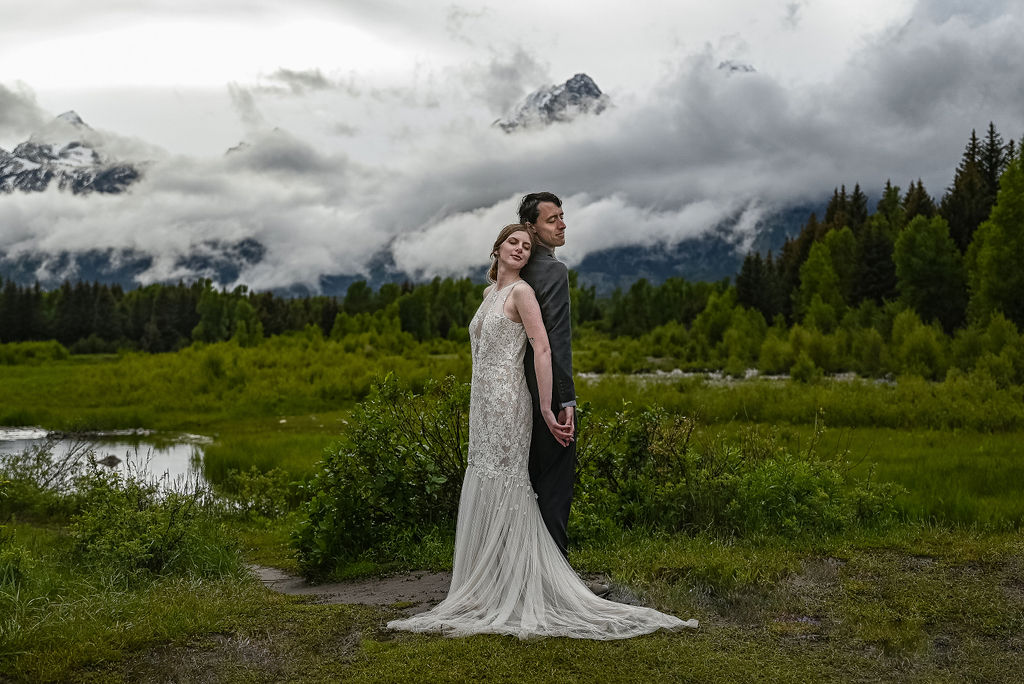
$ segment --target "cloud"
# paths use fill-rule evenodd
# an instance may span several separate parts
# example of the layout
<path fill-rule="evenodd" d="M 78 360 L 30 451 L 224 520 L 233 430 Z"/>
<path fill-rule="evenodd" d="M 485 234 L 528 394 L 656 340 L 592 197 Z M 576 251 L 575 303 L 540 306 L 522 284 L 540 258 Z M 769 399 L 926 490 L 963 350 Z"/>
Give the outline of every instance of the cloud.
<path fill-rule="evenodd" d="M 299 71 L 281 68 L 266 77 L 272 81 L 282 84 L 293 94 L 300 95 L 310 90 L 323 90 L 333 87 L 331 81 L 324 76 L 320 69 L 311 69 Z"/>
<path fill-rule="evenodd" d="M 467 24 L 474 20 L 485 17 L 488 13 L 487 8 L 476 10 L 471 10 L 461 6 L 453 4 L 448 7 L 446 19 L 446 32 L 453 39 L 473 46 L 475 42 L 472 36 L 467 30 Z"/>
<path fill-rule="evenodd" d="M 43 125 L 47 118 L 37 103 L 34 94 L 23 84 L 17 83 L 13 89 L 0 83 L 0 137 L 17 136 L 29 133 Z"/>
<path fill-rule="evenodd" d="M 491 112 L 496 115 L 505 114 L 530 91 L 547 84 L 550 79 L 548 66 L 520 46 L 515 46 L 510 52 L 503 54 L 492 53 L 490 61 L 484 64 L 477 64 L 461 69 L 460 77 L 470 92 L 486 104 Z"/>
<path fill-rule="evenodd" d="M 750 244 L 759 221 L 775 209 L 827 198 L 836 185 L 858 183 L 875 195 L 888 178 L 902 186 L 919 176 L 937 197 L 949 183 L 971 128 L 982 130 L 992 120 L 1007 138 L 1024 131 L 1021 113 L 1024 11 L 1017 3 L 975 3 L 920 1 L 906 19 L 866 39 L 830 79 L 793 83 L 745 53 L 757 71 L 725 71 L 718 64 L 733 58 L 731 40 L 664 57 L 651 87 L 607 89 L 615 106 L 598 115 L 509 137 L 489 126 L 494 117 L 535 87 L 572 75 L 549 75 L 549 65 L 534 53 L 505 42 L 461 65 L 423 70 L 391 82 L 353 76 L 346 83 L 329 70 L 275 71 L 268 80 L 276 89 L 303 97 L 280 97 L 256 84 L 234 83 L 228 89 L 235 110 L 249 128 L 246 146 L 211 159 L 168 157 L 157 161 L 127 196 L 79 198 L 55 192 L 0 197 L 0 251 L 102 248 L 134 249 L 161 255 L 144 278 L 183 277 L 179 257 L 211 239 L 228 245 L 251 236 L 266 247 L 265 260 L 242 273 L 241 280 L 259 289 L 302 283 L 315 288 L 321 274 L 365 274 L 369 261 L 382 255 L 399 268 L 418 276 L 484 274 L 490 245 L 501 226 L 514 220 L 517 198 L 528 191 L 552 190 L 565 200 L 569 241 L 559 254 L 573 265 L 594 251 L 632 245 L 673 244 L 728 224 L 740 251 Z M 792 2 L 787 9 L 795 33 L 812 20 L 812 3 Z M 31 98 L 16 98 L 32 117 Z"/>
<path fill-rule="evenodd" d="M 261 127 L 265 125 L 265 121 L 256 104 L 255 97 L 250 89 L 236 83 L 229 83 L 228 90 L 232 105 L 240 119 L 247 128 L 254 129 Z"/>
<path fill-rule="evenodd" d="M 258 172 L 295 174 L 299 175 L 322 174 L 321 178 L 343 170 L 347 162 L 343 157 L 331 158 L 319 152 L 307 143 L 280 129 L 275 129 L 271 131 L 257 134 L 246 143 L 230 151 L 227 158 L 227 169 L 232 172 L 241 169 Z"/>
<path fill-rule="evenodd" d="M 787 3 L 785 7 L 786 12 L 782 22 L 784 26 L 795 29 L 799 26 L 801 19 L 801 11 L 803 8 L 803 2 L 796 1 Z"/>

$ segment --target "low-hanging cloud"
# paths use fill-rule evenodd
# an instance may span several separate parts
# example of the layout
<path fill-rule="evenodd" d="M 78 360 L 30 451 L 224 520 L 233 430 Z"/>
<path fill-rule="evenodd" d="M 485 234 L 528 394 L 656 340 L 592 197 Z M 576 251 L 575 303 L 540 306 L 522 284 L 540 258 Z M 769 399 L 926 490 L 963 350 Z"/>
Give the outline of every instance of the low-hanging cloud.
<path fill-rule="evenodd" d="M 232 105 L 244 125 L 250 130 L 256 130 L 265 125 L 265 120 L 257 105 L 252 90 L 237 83 L 232 83 L 227 86 Z"/>
<path fill-rule="evenodd" d="M 31 91 L 19 83 L 12 89 L 0 83 L 0 138 L 11 136 L 23 135 L 29 133 L 43 125 L 47 119 Z"/>
<path fill-rule="evenodd" d="M 552 190 L 564 198 L 568 226 L 566 246 L 559 253 L 571 266 L 596 251 L 631 245 L 669 245 L 730 224 L 738 251 L 749 246 L 762 219 L 776 209 L 825 198 L 836 185 L 857 183 L 874 195 L 888 178 L 901 187 L 920 176 L 937 197 L 949 182 L 969 133 L 993 121 L 1008 138 L 1024 132 L 1021 112 L 1024 12 L 1016 3 L 970 4 L 938 0 L 919 3 L 909 21 L 870 38 L 831 81 L 790 85 L 763 68 L 750 72 L 718 69 L 723 57 L 711 46 L 674 59 L 653 88 L 631 93 L 610 92 L 616 107 L 571 122 L 508 135 L 490 126 L 494 112 L 534 87 L 550 82 L 545 65 L 519 49 L 494 54 L 492 61 L 420 79 L 406 89 L 367 91 L 358 111 L 341 114 L 332 105 L 353 96 L 343 89 L 303 86 L 302 97 L 283 98 L 240 83 L 231 89 L 236 108 L 251 128 L 246 145 L 213 160 L 170 156 L 153 164 L 127 195 L 83 198 L 56 192 L 0 196 L 0 252 L 103 248 L 132 249 L 159 255 L 144 280 L 186 277 L 179 257 L 209 239 L 229 243 L 253 237 L 266 247 L 265 259 L 241 272 L 240 281 L 261 289 L 301 283 L 315 289 L 322 274 L 366 274 L 367 264 L 382 255 L 402 271 L 421 277 L 443 275 L 483 277 L 491 244 L 501 226 L 514 221 L 517 200 L 525 191 Z M 316 138 L 314 129 L 286 125 L 291 106 L 329 112 L 320 123 L 326 136 L 342 141 L 334 148 Z M 790 16 L 796 21 L 804 3 L 793 2 Z"/>
<path fill-rule="evenodd" d="M 524 96 L 531 90 L 547 83 L 550 78 L 548 66 L 522 47 L 516 45 L 508 54 L 492 54 L 490 61 L 484 64 L 475 64 L 463 68 L 459 76 L 469 90 L 487 105 L 493 115 L 498 116 L 506 113 Z"/>
<path fill-rule="evenodd" d="M 307 91 L 323 90 L 332 87 L 332 83 L 319 69 L 295 70 L 281 68 L 269 75 L 267 79 L 281 84 L 286 87 L 294 94 L 302 94 Z"/>

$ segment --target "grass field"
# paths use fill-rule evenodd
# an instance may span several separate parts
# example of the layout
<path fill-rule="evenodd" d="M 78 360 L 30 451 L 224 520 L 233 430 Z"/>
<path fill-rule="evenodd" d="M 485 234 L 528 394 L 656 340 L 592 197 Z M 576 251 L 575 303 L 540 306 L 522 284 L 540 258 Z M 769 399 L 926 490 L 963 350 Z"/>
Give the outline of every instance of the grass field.
<path fill-rule="evenodd" d="M 978 535 L 967 531 L 913 525 L 890 532 L 797 542 L 768 539 L 727 543 L 715 538 L 626 536 L 605 547 L 577 550 L 571 558 L 575 567 L 605 573 L 658 608 L 702 621 L 697 632 L 662 633 L 620 642 L 589 642 L 561 639 L 529 641 L 484 636 L 462 639 L 391 633 L 382 628 L 398 609 L 320 605 L 271 593 L 249 577 L 226 576 L 214 581 L 171 577 L 140 586 L 110 586 L 70 569 L 54 570 L 47 554 L 61 555 L 54 533 L 31 544 L 39 562 L 49 567 L 47 601 L 29 602 L 24 611 L 3 620 L 9 630 L 13 617 L 18 635 L 4 640 L 3 676 L 34 681 L 455 681 L 478 678 L 496 681 L 675 681 L 730 682 L 755 679 L 784 682 L 819 681 L 1014 682 L 1024 666 L 1024 548 L 1018 534 Z"/>
<path fill-rule="evenodd" d="M 0 544 L 0 679 L 38 681 L 452 681 L 476 678 L 503 681 L 1017 681 L 1024 668 L 1024 501 L 1024 472 L 1018 444 L 1024 442 L 1020 387 L 990 387 L 983 378 L 959 378 L 936 384 L 904 378 L 894 384 L 830 381 L 809 385 L 774 380 L 721 385 L 695 380 L 659 382 L 610 377 L 600 382 L 580 381 L 580 393 L 593 411 L 656 402 L 675 412 L 701 416 L 698 439 L 729 439 L 752 426 L 773 430 L 797 454 L 818 439 L 818 451 L 852 473 L 901 484 L 901 521 L 879 528 L 785 538 L 766 535 L 739 538 L 707 533 L 672 535 L 635 530 L 572 552 L 572 563 L 578 571 L 600 573 L 660 609 L 702 621 L 698 631 L 603 643 L 553 639 L 524 642 L 494 636 L 459 639 L 388 633 L 382 627 L 399 609 L 319 605 L 273 594 L 238 567 L 210 575 L 175 574 L 125 582 L 76 563 L 68 528 L 52 521 L 7 521 L 9 540 Z M 462 356 L 419 353 L 366 357 L 335 343 L 297 337 L 245 351 L 227 343 L 156 356 L 73 357 L 37 365 L 0 366 L 0 424 L 89 429 L 140 427 L 211 435 L 204 468 L 212 482 L 224 481 L 231 470 L 280 468 L 297 481 L 310 475 L 322 451 L 342 434 L 351 410 L 375 372 L 407 369 L 413 385 L 450 372 L 465 380 L 467 366 Z M 246 561 L 297 569 L 287 538 L 298 519 L 295 513 L 268 518 L 222 520 Z M 446 563 L 449 543 L 440 539 L 435 548 L 388 563 L 379 558 L 352 564 L 350 575 Z"/>

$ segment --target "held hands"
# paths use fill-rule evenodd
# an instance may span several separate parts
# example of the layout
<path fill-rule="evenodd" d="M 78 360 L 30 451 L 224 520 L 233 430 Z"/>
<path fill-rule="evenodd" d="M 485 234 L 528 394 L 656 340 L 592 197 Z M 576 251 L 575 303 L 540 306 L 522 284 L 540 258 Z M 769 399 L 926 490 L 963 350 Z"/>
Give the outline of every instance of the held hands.
<path fill-rule="evenodd" d="M 568 446 L 573 439 L 574 435 L 574 407 L 566 407 L 560 411 L 557 418 L 549 408 L 542 409 L 542 415 L 549 430 L 557 442 L 563 447 Z"/>

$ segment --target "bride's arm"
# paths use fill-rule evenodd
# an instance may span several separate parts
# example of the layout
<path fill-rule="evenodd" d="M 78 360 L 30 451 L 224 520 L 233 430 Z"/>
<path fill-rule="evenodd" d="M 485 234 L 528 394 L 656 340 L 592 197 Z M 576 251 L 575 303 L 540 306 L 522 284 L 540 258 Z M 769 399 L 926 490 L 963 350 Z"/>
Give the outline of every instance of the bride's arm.
<path fill-rule="evenodd" d="M 573 428 L 571 422 L 567 425 L 559 424 L 550 404 L 552 393 L 552 378 L 551 351 L 548 336 L 544 326 L 541 311 L 535 295 L 531 288 L 518 286 L 512 289 L 512 302 L 525 328 L 528 339 L 533 348 L 534 366 L 537 382 L 538 396 L 541 402 L 540 411 L 549 430 L 556 440 L 563 446 L 567 446 L 571 440 Z"/>

